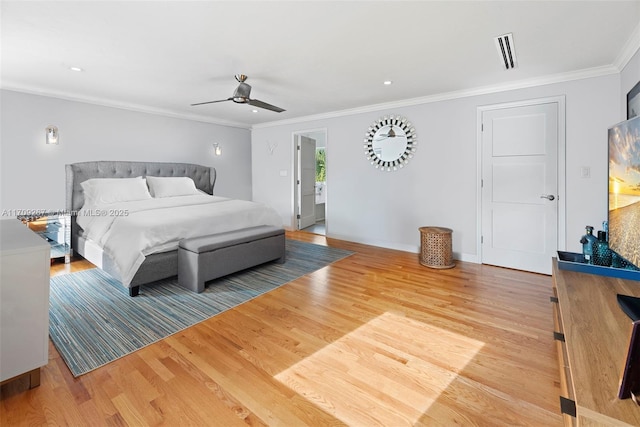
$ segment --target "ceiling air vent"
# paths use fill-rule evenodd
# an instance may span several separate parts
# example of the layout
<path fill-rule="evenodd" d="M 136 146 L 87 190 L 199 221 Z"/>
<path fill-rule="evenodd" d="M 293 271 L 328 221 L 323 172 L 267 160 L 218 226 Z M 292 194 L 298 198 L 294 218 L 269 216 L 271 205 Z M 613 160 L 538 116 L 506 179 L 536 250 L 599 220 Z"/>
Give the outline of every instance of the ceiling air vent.
<path fill-rule="evenodd" d="M 515 46 L 513 41 L 513 37 L 512 33 L 508 33 L 494 38 L 496 46 L 502 65 L 508 70 L 516 67 L 517 63 L 515 51 Z"/>

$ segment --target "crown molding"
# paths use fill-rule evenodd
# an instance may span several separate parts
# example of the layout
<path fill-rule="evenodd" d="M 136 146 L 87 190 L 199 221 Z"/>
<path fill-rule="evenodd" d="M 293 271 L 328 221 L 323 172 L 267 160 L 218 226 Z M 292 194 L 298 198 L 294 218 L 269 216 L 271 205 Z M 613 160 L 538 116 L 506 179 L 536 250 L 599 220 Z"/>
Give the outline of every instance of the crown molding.
<path fill-rule="evenodd" d="M 620 72 L 621 72 L 631 59 L 640 49 L 640 22 L 635 28 L 631 35 L 621 50 L 614 62 L 614 64 Z"/>
<path fill-rule="evenodd" d="M 3 81 L 0 87 L 1 89 L 41 96 L 51 97 L 70 101 L 87 103 L 100 106 L 115 108 L 157 115 L 173 118 L 189 120 L 250 130 L 250 124 L 222 120 L 200 115 L 179 113 L 174 111 L 156 108 L 148 106 L 125 103 L 107 99 L 79 96 L 61 92 L 43 90 L 39 88 L 23 86 Z"/>
<path fill-rule="evenodd" d="M 536 78 L 517 81 L 503 84 L 480 87 L 466 90 L 450 92 L 386 103 L 375 104 L 366 106 L 282 120 L 266 122 L 252 125 L 236 122 L 222 120 L 200 115 L 180 113 L 152 107 L 118 102 L 111 100 L 77 96 L 59 92 L 46 91 L 41 89 L 3 82 L 0 88 L 20 92 L 103 106 L 176 118 L 196 121 L 251 130 L 336 118 L 346 116 L 432 103 L 503 92 L 571 81 L 616 74 L 620 72 L 639 48 L 640 44 L 640 24 L 617 58 L 615 64 Z"/>
<path fill-rule="evenodd" d="M 251 129 L 265 128 L 340 117 L 345 116 L 406 107 L 437 102 L 483 95 L 528 88 L 609 75 L 619 73 L 618 67 L 614 65 L 604 66 L 547 76 L 540 78 L 522 80 L 504 84 L 480 87 L 467 90 L 449 92 L 445 93 L 393 102 L 377 104 L 361 107 L 283 120 L 267 122 L 253 125 Z"/>

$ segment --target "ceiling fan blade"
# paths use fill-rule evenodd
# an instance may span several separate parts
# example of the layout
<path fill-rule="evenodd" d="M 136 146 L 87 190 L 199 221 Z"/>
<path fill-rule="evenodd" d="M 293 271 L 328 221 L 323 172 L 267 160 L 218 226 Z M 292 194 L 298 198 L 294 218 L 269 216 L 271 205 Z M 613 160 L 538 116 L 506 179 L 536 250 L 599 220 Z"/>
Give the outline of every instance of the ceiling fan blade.
<path fill-rule="evenodd" d="M 233 98 L 226 98 L 228 99 L 219 100 L 204 102 L 199 103 L 191 104 L 191 106 L 195 106 L 207 104 L 223 102 L 233 100 Z"/>
<path fill-rule="evenodd" d="M 287 110 L 285 110 L 281 108 L 255 99 L 247 99 L 246 102 L 251 105 L 257 107 L 273 111 L 279 113 Z"/>

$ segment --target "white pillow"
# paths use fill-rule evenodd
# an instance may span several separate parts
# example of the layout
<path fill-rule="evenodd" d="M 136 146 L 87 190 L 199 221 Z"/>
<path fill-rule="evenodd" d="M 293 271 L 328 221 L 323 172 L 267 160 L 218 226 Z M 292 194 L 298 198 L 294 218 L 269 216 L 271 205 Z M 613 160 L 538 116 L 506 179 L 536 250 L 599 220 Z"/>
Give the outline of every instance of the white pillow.
<path fill-rule="evenodd" d="M 84 193 L 85 205 L 90 206 L 148 199 L 151 198 L 145 179 L 140 176 L 135 178 L 96 178 L 85 181 L 81 184 Z"/>
<path fill-rule="evenodd" d="M 197 189 L 193 180 L 188 177 L 159 177 L 147 176 L 146 178 L 152 197 L 157 198 L 190 195 L 200 194 Z"/>

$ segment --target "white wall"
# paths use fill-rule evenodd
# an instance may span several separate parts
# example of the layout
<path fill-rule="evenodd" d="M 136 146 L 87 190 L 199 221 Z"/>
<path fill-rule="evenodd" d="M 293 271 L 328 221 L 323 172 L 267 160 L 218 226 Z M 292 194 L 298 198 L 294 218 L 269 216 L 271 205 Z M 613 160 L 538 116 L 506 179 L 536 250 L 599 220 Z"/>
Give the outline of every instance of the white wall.
<path fill-rule="evenodd" d="M 80 161 L 107 160 L 169 161 L 197 163 L 216 167 L 219 174 L 215 192 L 219 195 L 265 202 L 277 209 L 286 226 L 293 227 L 293 132 L 322 128 L 327 128 L 328 201 L 327 206 L 327 232 L 333 237 L 415 252 L 419 246 L 418 226 L 436 225 L 452 227 L 454 252 L 458 259 L 475 260 L 478 231 L 476 225 L 476 112 L 478 106 L 560 95 L 566 96 L 566 120 L 567 250 L 580 252 L 579 239 L 588 223 L 598 227 L 606 217 L 607 151 L 607 128 L 625 118 L 625 95 L 640 78 L 640 53 L 636 53 L 621 74 L 580 80 L 479 96 L 278 126 L 258 126 L 251 133 L 247 130 L 4 90 L 0 91 L 0 209 L 62 209 L 64 205 L 64 164 Z M 391 113 L 403 114 L 416 124 L 420 145 L 415 157 L 407 167 L 399 172 L 383 173 L 372 168 L 365 159 L 362 143 L 366 129 L 379 116 Z M 44 128 L 51 123 L 60 129 L 60 146 L 44 145 Z M 220 142 L 224 154 L 219 157 L 213 157 L 211 143 Z M 580 168 L 591 167 L 591 179 L 580 178 Z M 267 148 L 277 144 L 272 155 Z"/>
<path fill-rule="evenodd" d="M 306 129 L 327 128 L 327 236 L 414 252 L 419 252 L 419 226 L 445 226 L 453 229 L 453 248 L 456 259 L 477 261 L 477 132 L 476 113 L 479 106 L 554 96 L 566 96 L 566 240 L 568 251 L 581 251 L 579 240 L 587 223 L 598 228 L 607 215 L 607 128 L 620 119 L 620 74 L 606 76 L 458 99 L 293 124 L 256 126 L 252 131 L 252 159 L 253 199 L 271 204 L 281 215 L 285 224 L 292 227 L 292 132 Z M 369 125 L 380 116 L 391 113 L 404 115 L 413 122 L 418 133 L 419 147 L 414 158 L 407 167 L 397 172 L 381 172 L 373 168 L 365 159 L 362 140 Z M 591 167 L 591 179 L 581 178 L 580 169 L 584 166 Z M 278 142 L 278 147 L 271 156 L 266 147 L 268 142 Z M 281 176 L 281 171 L 287 171 L 287 176 Z"/>
<path fill-rule="evenodd" d="M 244 199 L 251 199 L 251 147 L 249 130 L 150 114 L 10 91 L 2 90 L 0 94 L 1 115 L 0 150 L 0 211 L 12 209 L 42 209 L 53 210 L 64 209 L 65 193 L 65 164 L 84 161 L 109 160 L 184 162 L 216 167 L 218 176 L 214 191 L 215 195 Z M 58 126 L 60 134 L 60 145 L 46 145 L 44 128 L 49 125 Z M 222 156 L 213 156 L 212 142 L 219 142 L 222 148 Z"/>

